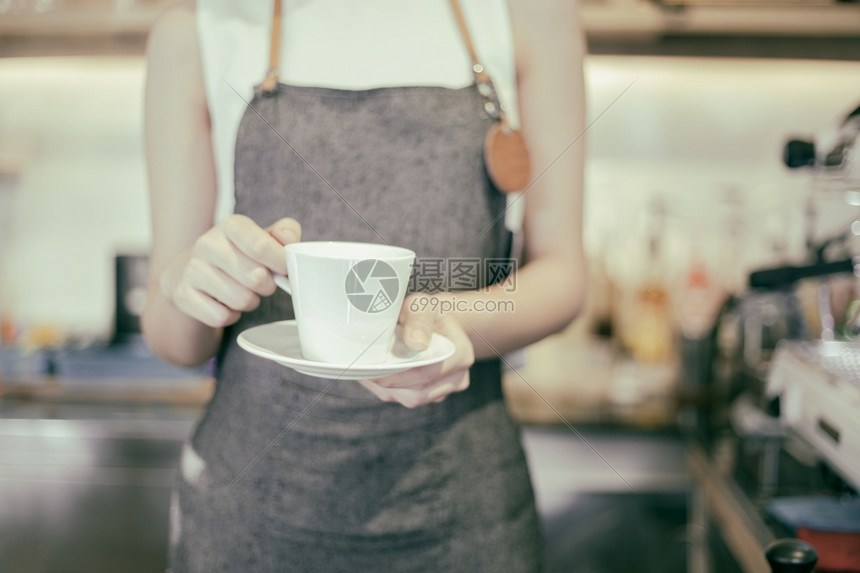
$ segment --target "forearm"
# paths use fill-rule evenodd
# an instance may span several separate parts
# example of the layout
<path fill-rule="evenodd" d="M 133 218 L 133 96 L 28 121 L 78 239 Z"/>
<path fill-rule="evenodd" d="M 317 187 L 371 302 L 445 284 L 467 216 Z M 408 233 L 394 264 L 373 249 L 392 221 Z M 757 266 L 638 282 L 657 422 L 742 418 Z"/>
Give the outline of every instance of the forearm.
<path fill-rule="evenodd" d="M 163 288 L 162 282 L 167 271 L 174 286 L 182 268 L 188 260 L 190 246 L 212 226 L 217 193 L 208 111 L 196 32 L 195 10 L 193 2 L 175 2 L 164 12 L 153 26 L 147 45 L 147 72 L 144 97 L 144 130 L 153 242 L 150 257 L 150 277 L 147 303 L 141 319 L 142 329 L 147 342 L 159 356 L 175 364 L 190 366 L 201 364 L 214 355 L 221 340 L 221 330 L 203 324 L 176 307 L 172 300 L 173 288 Z"/>
<path fill-rule="evenodd" d="M 560 256 L 547 256 L 531 262 L 517 271 L 515 280 L 495 285 L 485 290 L 439 294 L 436 302 L 439 312 L 450 312 L 464 327 L 472 342 L 477 359 L 494 357 L 507 352 L 527 346 L 563 329 L 577 316 L 583 306 L 586 280 L 583 263 Z"/>

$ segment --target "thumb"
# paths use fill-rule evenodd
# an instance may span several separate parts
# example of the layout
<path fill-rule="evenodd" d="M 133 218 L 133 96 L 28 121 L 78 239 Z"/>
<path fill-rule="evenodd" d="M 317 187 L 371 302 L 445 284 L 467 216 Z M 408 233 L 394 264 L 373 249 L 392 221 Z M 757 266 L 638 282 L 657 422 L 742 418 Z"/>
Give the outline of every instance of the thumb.
<path fill-rule="evenodd" d="M 301 241 L 301 226 L 295 219 L 287 217 L 279 220 L 268 227 L 266 229 L 269 234 L 283 245 Z"/>
<path fill-rule="evenodd" d="M 413 295 L 405 300 L 400 320 L 402 327 L 402 335 L 404 343 L 411 349 L 417 351 L 425 350 L 429 346 L 430 340 L 434 331 L 435 315 L 429 308 L 424 307 L 419 303 L 420 299 Z"/>

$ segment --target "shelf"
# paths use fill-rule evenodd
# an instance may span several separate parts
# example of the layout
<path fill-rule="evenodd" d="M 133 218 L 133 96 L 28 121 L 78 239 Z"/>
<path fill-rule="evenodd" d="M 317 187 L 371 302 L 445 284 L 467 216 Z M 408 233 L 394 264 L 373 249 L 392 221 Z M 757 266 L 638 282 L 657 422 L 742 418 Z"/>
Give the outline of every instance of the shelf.
<path fill-rule="evenodd" d="M 826 6 L 686 6 L 661 7 L 648 3 L 629 3 L 617 0 L 603 5 L 585 5 L 582 11 L 584 28 L 590 38 L 603 36 L 624 37 L 654 37 L 667 35 L 788 36 L 857 37 L 860 33 L 860 4 L 845 4 Z"/>
<path fill-rule="evenodd" d="M 788 57 L 804 57 L 839 59 L 860 59 L 860 3 L 802 4 L 787 2 L 760 3 L 753 6 L 703 4 L 694 0 L 694 5 L 661 5 L 643 0 L 606 0 L 599 2 L 585 3 L 582 8 L 582 21 L 593 53 L 667 53 L 675 55 L 719 55 L 721 45 L 730 45 L 736 39 L 764 38 L 730 49 L 747 56 L 780 57 L 778 46 L 775 51 L 766 39 L 814 39 L 816 43 L 793 52 L 789 49 Z M 103 2 L 80 1 L 43 14 L 32 11 L 0 14 L 0 56 L 143 54 L 148 32 L 167 2 L 163 0 L 130 4 L 125 8 Z M 663 39 L 680 37 L 688 41 L 674 42 L 667 48 Z M 718 46 L 701 47 L 703 37 Z"/>
<path fill-rule="evenodd" d="M 4 402 L 68 403 L 164 403 L 174 405 L 202 406 L 208 403 L 214 393 L 215 383 L 211 378 L 188 378 L 172 380 L 161 378 L 155 379 L 133 378 L 121 379 L 66 380 L 54 377 L 45 377 L 22 381 L 0 383 L 0 399 Z"/>
<path fill-rule="evenodd" d="M 123 10 L 109 10 L 93 8 L 70 9 L 44 13 L 23 13 L 3 15 L 0 19 L 0 36 L 7 39 L 11 37 L 19 38 L 78 37 L 91 38 L 124 35 L 146 35 L 161 11 L 161 5 Z"/>
<path fill-rule="evenodd" d="M 124 8 L 90 2 L 42 13 L 30 11 L 4 14 L 0 15 L 0 57 L 75 55 L 143 55 L 149 31 L 168 2 L 164 0 L 155 0 L 144 4 L 137 4 Z"/>

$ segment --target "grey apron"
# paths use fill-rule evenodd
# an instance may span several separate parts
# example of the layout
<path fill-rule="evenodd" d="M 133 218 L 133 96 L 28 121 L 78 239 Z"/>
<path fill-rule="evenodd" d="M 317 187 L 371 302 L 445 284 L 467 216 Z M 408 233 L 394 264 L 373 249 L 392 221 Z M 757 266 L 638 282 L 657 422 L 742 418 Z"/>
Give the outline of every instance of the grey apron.
<path fill-rule="evenodd" d="M 235 336 L 248 327 L 293 317 L 289 295 L 278 291 L 226 332 L 218 360 L 216 392 L 190 443 L 196 464 L 184 460 L 172 510 L 170 565 L 172 572 L 253 571 L 395 571 L 529 572 L 539 570 L 541 546 L 532 489 L 518 433 L 502 402 L 500 360 L 479 361 L 471 370 L 471 387 L 440 402 L 415 409 L 380 401 L 355 382 L 326 380 L 305 376 L 239 349 Z M 482 164 L 482 140 L 492 120 L 481 112 L 483 101 L 476 88 L 402 87 L 357 91 L 281 85 L 275 97 L 255 96 L 240 123 L 235 158 L 236 211 L 265 226 L 287 215 L 302 223 L 303 239 L 384 242 L 413 249 L 420 260 L 487 259 L 500 255 L 504 233 L 501 215 L 506 200 L 490 185 Z"/>

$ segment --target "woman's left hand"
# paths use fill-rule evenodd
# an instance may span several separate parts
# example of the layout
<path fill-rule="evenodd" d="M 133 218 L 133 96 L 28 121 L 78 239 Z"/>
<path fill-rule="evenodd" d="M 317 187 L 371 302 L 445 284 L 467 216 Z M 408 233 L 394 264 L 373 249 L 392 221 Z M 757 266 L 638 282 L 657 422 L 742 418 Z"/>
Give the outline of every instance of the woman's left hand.
<path fill-rule="evenodd" d="M 417 367 L 386 377 L 370 380 L 360 380 L 361 384 L 381 400 L 387 402 L 397 402 L 408 408 L 415 408 L 429 403 L 440 402 L 452 393 L 466 390 L 469 385 L 469 370 L 475 360 L 474 348 L 463 327 L 453 316 L 430 310 L 424 305 L 424 310 L 411 310 L 419 306 L 410 304 L 414 297 L 427 295 L 409 295 L 404 302 L 399 319 L 402 329 L 403 342 L 410 348 L 417 351 L 426 350 L 434 331 L 454 342 L 455 350 L 452 356 L 440 363 Z"/>

